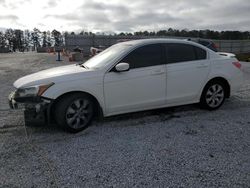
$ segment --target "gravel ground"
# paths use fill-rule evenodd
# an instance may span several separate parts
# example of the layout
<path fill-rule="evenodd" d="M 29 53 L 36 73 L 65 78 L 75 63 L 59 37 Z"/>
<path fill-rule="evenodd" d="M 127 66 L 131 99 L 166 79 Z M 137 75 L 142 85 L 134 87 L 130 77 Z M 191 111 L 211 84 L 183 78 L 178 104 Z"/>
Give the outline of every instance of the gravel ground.
<path fill-rule="evenodd" d="M 14 111 L 8 110 L 7 95 L 12 89 L 12 82 L 22 76 L 39 70 L 70 63 L 66 61 L 56 63 L 54 55 L 30 53 L 0 54 L 0 157 L 0 187 L 249 187 L 250 183 L 250 72 L 250 63 L 243 63 L 245 82 L 244 87 L 234 96 L 229 99 L 221 109 L 211 112 L 199 109 L 196 105 L 192 105 L 130 114 L 108 118 L 103 121 L 94 122 L 92 126 L 85 131 L 77 134 L 69 134 L 64 132 L 56 126 L 24 126 L 23 111 Z"/>

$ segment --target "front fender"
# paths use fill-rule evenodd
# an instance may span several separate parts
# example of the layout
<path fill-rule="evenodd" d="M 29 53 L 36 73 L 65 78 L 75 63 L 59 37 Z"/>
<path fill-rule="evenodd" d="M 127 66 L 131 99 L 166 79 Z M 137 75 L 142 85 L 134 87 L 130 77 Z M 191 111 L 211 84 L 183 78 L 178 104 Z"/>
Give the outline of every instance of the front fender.
<path fill-rule="evenodd" d="M 55 84 L 46 91 L 42 96 L 51 99 L 56 99 L 62 95 L 66 93 L 73 92 L 84 92 L 89 94 L 96 98 L 96 99 L 104 111 L 105 108 L 103 92 L 103 85 L 100 81 L 100 83 L 95 83 L 91 84 L 90 85 L 91 81 L 85 82 L 81 80 L 77 80 L 77 81 L 64 82 L 58 83 Z"/>

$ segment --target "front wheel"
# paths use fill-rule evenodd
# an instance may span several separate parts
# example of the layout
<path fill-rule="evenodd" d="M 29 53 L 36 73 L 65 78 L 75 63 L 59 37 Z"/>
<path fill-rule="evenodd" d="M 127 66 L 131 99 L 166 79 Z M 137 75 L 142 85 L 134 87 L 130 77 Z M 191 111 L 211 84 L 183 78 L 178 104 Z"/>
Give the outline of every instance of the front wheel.
<path fill-rule="evenodd" d="M 56 106 L 55 117 L 57 123 L 65 128 L 67 131 L 75 133 L 83 130 L 88 127 L 88 126 L 93 118 L 94 112 L 94 104 L 90 97 L 86 95 L 82 94 L 72 94 L 61 99 Z"/>
<path fill-rule="evenodd" d="M 216 82 L 212 82 L 208 84 L 207 84 L 203 91 L 201 98 L 200 103 L 202 107 L 207 109 L 210 110 L 215 110 L 219 108 L 224 102 L 226 94 L 225 91 L 225 85 L 222 83 L 218 81 L 217 82 L 215 81 Z"/>

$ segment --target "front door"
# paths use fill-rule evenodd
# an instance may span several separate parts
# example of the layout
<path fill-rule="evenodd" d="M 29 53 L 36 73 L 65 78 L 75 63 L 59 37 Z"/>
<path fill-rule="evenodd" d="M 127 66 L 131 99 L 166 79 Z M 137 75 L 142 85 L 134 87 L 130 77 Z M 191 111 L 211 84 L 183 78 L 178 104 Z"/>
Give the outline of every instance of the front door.
<path fill-rule="evenodd" d="M 140 47 L 134 50 L 130 53 L 120 62 L 125 62 L 130 64 L 130 70 L 125 72 L 117 72 L 113 71 L 113 69 L 104 76 L 104 87 L 105 103 L 107 115 L 129 112 L 141 110 L 148 109 L 160 106 L 165 104 L 166 94 L 166 65 L 164 64 L 163 47 L 159 44 L 153 44 Z"/>

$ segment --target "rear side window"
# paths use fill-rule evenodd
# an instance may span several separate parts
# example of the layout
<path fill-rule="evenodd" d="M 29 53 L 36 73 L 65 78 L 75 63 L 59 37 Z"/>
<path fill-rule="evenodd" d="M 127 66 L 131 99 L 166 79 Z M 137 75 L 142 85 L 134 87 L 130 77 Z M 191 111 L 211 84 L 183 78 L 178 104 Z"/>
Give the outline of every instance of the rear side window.
<path fill-rule="evenodd" d="M 196 55 L 196 59 L 199 60 L 206 59 L 207 58 L 207 54 L 206 51 L 198 47 L 194 47 L 195 49 Z"/>
<path fill-rule="evenodd" d="M 136 49 L 126 56 L 121 62 L 125 62 L 130 64 L 130 67 L 131 69 L 136 68 L 146 67 L 160 65 L 164 63 L 163 52 L 163 47 L 159 44 L 150 44 L 152 45 L 147 45 Z"/>
<path fill-rule="evenodd" d="M 167 44 L 165 45 L 167 62 L 170 63 L 176 63 L 180 62 L 193 61 L 197 60 L 206 59 L 206 51 L 202 49 L 192 45 L 187 44 L 183 44 L 175 43 L 177 44 L 172 43 L 174 44 Z"/>

